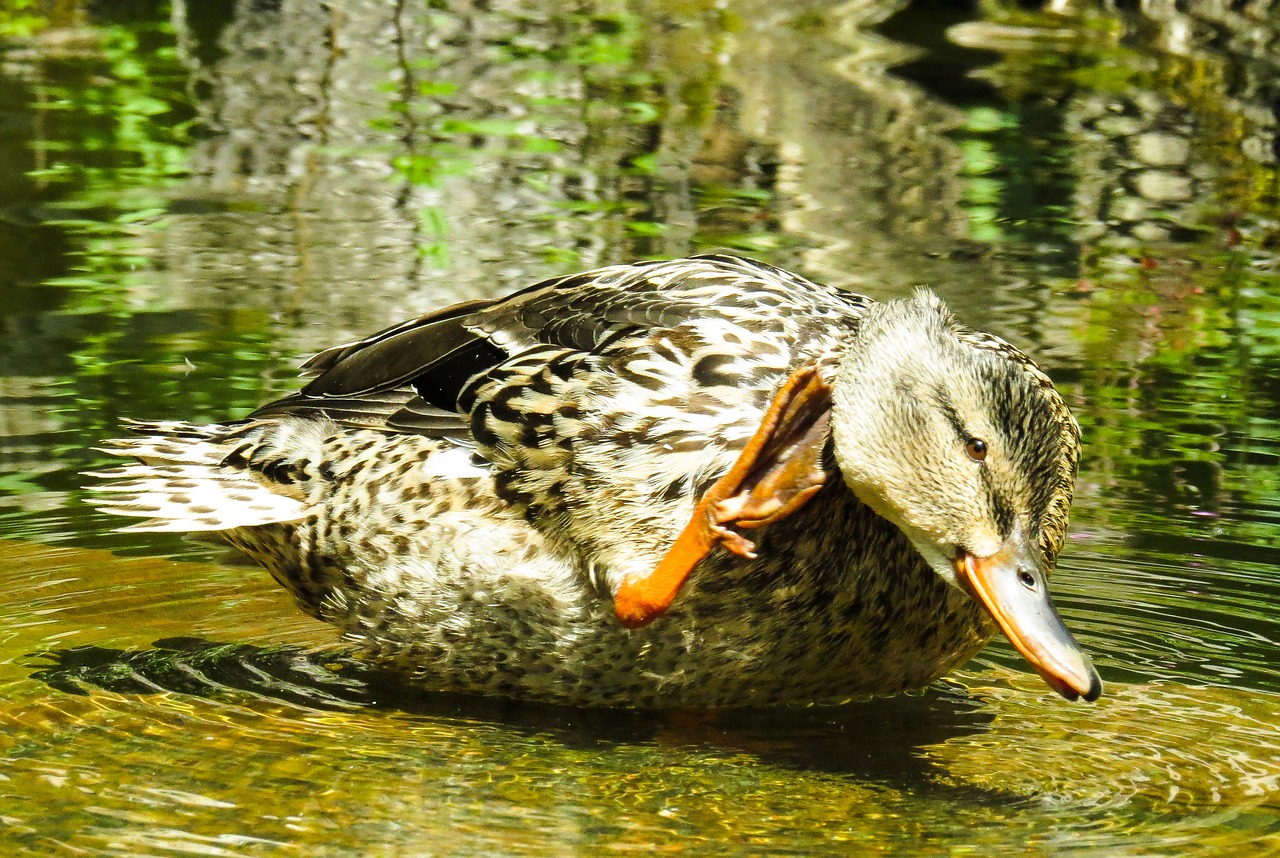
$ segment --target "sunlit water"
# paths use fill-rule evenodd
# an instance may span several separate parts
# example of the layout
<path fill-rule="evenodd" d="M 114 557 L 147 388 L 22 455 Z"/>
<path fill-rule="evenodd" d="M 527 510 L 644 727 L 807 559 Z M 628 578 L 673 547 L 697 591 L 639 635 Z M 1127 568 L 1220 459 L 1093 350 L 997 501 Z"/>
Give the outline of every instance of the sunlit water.
<path fill-rule="evenodd" d="M 0 581 L 0 851 L 69 854 L 593 854 L 644 849 L 696 854 L 948 854 L 1263 855 L 1280 853 L 1280 220 L 1276 113 L 1280 11 L 1263 2 L 1119 13 L 1082 1 L 1064 15 L 986 3 L 988 18 L 956 14 L 948 4 L 697 4 L 462 6 L 286 3 L 122 5 L 117 13 L 69 2 L 0 13 Z M 802 710 L 651 715 L 567 710 L 414 692 L 336 649 L 330 630 L 300 615 L 266 575 L 207 543 L 110 532 L 114 523 L 84 506 L 79 473 L 106 460 L 90 448 L 125 416 L 211 420 L 237 416 L 288 387 L 299 356 L 451 300 L 492 294 L 591 265 L 719 248 L 748 253 L 884 299 L 931 284 L 967 322 L 1014 339 L 1050 370 L 1081 422 L 1087 442 L 1071 536 L 1054 585 L 1058 605 L 1108 682 L 1097 705 L 1065 705 L 1002 643 L 922 696 Z"/>

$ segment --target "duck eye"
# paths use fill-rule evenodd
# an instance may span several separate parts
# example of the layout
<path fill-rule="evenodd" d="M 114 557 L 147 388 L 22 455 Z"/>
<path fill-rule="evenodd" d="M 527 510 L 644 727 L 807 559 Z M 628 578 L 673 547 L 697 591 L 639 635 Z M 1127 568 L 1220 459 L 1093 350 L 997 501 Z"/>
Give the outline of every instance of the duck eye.
<path fill-rule="evenodd" d="M 975 438 L 971 438 L 966 443 L 966 451 L 970 458 L 976 461 L 980 462 L 985 460 L 987 453 L 987 443 L 981 439 Z"/>

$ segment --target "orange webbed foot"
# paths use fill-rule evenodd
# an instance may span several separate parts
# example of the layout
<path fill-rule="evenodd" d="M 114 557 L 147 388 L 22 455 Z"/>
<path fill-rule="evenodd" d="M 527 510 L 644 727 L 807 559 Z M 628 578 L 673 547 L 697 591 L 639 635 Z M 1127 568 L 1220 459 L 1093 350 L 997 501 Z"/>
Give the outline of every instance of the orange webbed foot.
<path fill-rule="evenodd" d="M 717 544 L 746 559 L 756 559 L 755 544 L 729 527 L 753 528 L 776 522 L 795 512 L 820 490 L 829 475 L 824 465 L 824 451 L 829 432 L 831 392 L 815 365 L 805 365 L 793 372 L 781 386 L 759 426 L 727 473 L 712 485 L 698 501 L 690 520 L 651 574 L 624 581 L 615 596 L 615 612 L 622 625 L 634 629 L 650 623 L 669 608 L 689 574 Z"/>

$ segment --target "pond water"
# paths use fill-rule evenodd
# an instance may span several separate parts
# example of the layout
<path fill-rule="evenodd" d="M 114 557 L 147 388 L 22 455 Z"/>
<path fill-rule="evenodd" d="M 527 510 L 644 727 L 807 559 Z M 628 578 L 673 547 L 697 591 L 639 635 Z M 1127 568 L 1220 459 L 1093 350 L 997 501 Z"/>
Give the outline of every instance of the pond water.
<path fill-rule="evenodd" d="M 931 2 L 419 2 L 25 0 L 0 10 L 0 852 L 61 854 L 558 855 L 646 849 L 686 854 L 943 854 L 1268 855 L 1280 852 L 1280 4 L 1246 3 Z M 125 416 L 218 421 L 289 389 L 301 356 L 451 300 L 499 294 L 537 279 L 602 264 L 717 249 L 749 254 L 882 299 L 932 285 L 966 322 L 1013 339 L 1051 372 L 1081 422 L 1086 444 L 1070 539 L 1054 584 L 1057 602 L 1108 683 L 1097 705 L 1069 705 L 1048 691 L 1003 641 L 926 694 L 836 707 L 658 715 L 581 711 L 417 693 L 335 651 L 329 629 L 300 615 L 267 576 L 212 545 L 164 535 L 123 535 L 84 502 L 79 473 L 107 461 L 90 448 Z"/>

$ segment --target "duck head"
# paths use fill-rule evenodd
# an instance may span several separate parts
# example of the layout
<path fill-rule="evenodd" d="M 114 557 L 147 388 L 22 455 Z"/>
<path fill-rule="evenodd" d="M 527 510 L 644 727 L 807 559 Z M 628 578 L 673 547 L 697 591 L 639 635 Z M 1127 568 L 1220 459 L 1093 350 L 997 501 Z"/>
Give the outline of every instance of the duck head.
<path fill-rule="evenodd" d="M 922 291 L 913 298 L 876 305 L 866 314 L 841 361 L 833 386 L 832 430 L 836 460 L 847 484 L 863 502 L 902 530 L 935 573 L 976 600 L 1047 683 L 1066 698 L 1093 700 L 1101 694 L 1101 682 L 1088 657 L 1067 630 L 1050 599 L 1047 583 L 1064 539 L 1080 450 L 1079 428 L 1049 379 L 1023 354 L 998 338 L 961 329 L 936 296 Z"/>

